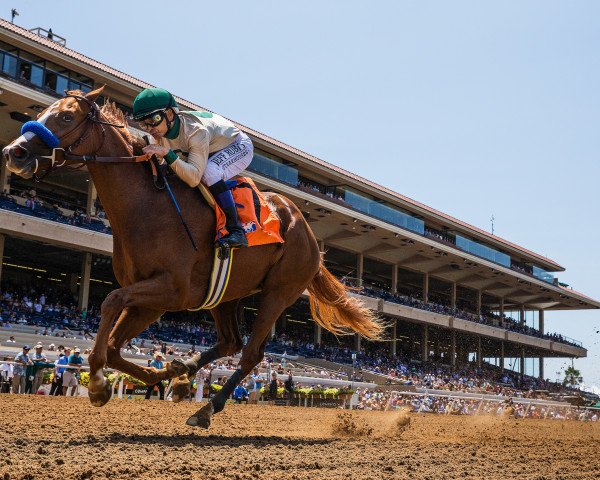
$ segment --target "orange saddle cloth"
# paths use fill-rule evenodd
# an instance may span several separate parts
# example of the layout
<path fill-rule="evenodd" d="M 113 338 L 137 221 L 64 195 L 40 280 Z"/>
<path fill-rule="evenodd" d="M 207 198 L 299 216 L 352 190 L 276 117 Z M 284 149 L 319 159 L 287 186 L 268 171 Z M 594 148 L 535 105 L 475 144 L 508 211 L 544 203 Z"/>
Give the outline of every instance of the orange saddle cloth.
<path fill-rule="evenodd" d="M 245 232 L 249 247 L 274 243 L 284 243 L 280 233 L 280 220 L 271 209 L 252 180 L 247 177 L 238 177 L 226 182 L 231 189 L 239 217 Z M 220 238 L 227 234 L 225 215 L 219 206 L 215 205 L 217 231 L 216 238 Z"/>

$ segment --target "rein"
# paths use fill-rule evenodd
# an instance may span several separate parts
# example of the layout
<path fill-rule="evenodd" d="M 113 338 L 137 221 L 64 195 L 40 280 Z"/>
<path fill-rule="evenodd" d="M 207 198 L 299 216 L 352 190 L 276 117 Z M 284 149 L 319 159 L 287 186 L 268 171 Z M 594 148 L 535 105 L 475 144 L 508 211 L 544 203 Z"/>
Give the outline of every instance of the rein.
<path fill-rule="evenodd" d="M 105 137 L 104 125 L 119 128 L 125 128 L 125 125 L 114 124 L 100 119 L 100 110 L 97 104 L 83 96 L 74 94 L 67 94 L 66 97 L 71 97 L 85 102 L 90 106 L 90 110 L 83 120 L 76 125 L 73 129 L 63 136 L 63 139 L 84 125 L 88 122 L 92 122 L 84 131 L 80 137 L 67 148 L 52 147 L 47 140 L 43 138 L 46 144 L 50 147 L 52 151 L 51 155 L 36 155 L 36 165 L 34 171 L 34 181 L 39 182 L 55 169 L 66 165 L 81 164 L 80 168 L 89 163 L 138 163 L 150 160 L 152 155 L 146 154 L 135 156 L 125 156 L 115 157 L 91 155 L 77 155 L 70 153 L 73 149 L 80 145 L 87 136 L 88 132 L 96 125 L 100 125 L 102 134 L 102 140 L 98 149 L 103 145 Z M 41 176 L 36 175 L 40 166 L 38 158 L 48 161 L 49 165 Z M 60 143 L 61 139 L 57 137 L 44 126 L 36 122 L 32 122 L 47 130 L 49 136 L 54 137 L 56 145 Z M 150 162 L 152 167 L 153 177 L 157 177 L 155 162 Z"/>

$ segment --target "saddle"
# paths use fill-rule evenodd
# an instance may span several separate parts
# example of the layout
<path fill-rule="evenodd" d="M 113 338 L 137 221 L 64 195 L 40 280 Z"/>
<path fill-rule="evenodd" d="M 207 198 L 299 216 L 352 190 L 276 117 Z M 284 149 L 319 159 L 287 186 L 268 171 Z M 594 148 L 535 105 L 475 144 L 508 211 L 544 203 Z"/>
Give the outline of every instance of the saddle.
<path fill-rule="evenodd" d="M 231 189 L 241 223 L 247 238 L 249 247 L 274 243 L 284 243 L 280 230 L 280 221 L 251 179 L 247 177 L 238 177 L 226 182 L 227 186 Z M 215 201 L 208 189 L 201 184 L 201 192 L 216 213 L 216 241 L 228 233 L 225 226 L 225 215 Z"/>

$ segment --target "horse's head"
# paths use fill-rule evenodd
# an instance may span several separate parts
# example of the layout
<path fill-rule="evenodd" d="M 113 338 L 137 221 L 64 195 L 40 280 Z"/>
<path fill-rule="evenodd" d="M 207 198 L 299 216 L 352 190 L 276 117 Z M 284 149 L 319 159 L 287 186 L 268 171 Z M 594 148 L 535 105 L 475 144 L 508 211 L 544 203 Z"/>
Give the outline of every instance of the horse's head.
<path fill-rule="evenodd" d="M 54 161 L 53 155 L 54 149 L 59 148 L 70 151 L 81 143 L 85 133 L 92 123 L 97 121 L 99 113 L 99 108 L 95 101 L 105 87 L 101 87 L 85 95 L 78 91 L 68 92 L 66 96 L 51 105 L 38 116 L 37 120 L 28 122 L 23 125 L 20 136 L 3 149 L 3 154 L 7 161 L 7 169 L 14 173 L 25 178 L 30 178 L 40 169 L 40 163 L 47 163 L 52 165 Z"/>

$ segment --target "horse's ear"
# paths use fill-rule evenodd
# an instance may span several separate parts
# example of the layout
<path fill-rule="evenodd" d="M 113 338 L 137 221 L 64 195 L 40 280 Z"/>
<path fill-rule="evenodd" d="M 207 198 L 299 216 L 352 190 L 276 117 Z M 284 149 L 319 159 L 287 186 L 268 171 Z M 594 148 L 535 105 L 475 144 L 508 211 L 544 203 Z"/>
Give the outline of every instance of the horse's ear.
<path fill-rule="evenodd" d="M 97 89 L 90 92 L 85 95 L 85 99 L 86 98 L 92 102 L 95 102 L 97 98 L 101 95 L 106 85 L 102 85 Z"/>

